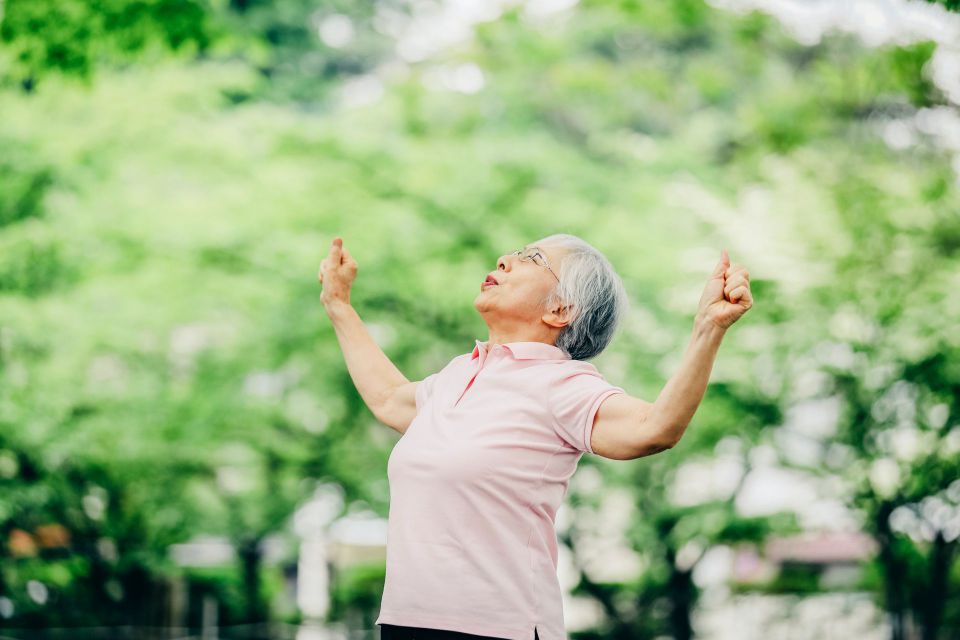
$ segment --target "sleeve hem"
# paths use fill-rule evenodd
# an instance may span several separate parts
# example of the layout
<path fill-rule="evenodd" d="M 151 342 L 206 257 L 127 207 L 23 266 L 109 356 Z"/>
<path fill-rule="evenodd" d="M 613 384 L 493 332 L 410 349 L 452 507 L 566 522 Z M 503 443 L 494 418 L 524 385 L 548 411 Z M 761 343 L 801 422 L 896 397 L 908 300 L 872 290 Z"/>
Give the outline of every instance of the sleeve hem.
<path fill-rule="evenodd" d="M 602 392 L 594 401 L 587 415 L 586 423 L 583 427 L 584 440 L 583 441 L 585 451 L 594 454 L 591 444 L 592 433 L 595 416 L 603 401 L 610 396 L 619 393 L 625 393 L 625 390 L 619 387 L 615 387 Z"/>
<path fill-rule="evenodd" d="M 419 382 L 415 390 L 415 401 L 416 413 L 419 414 L 423 407 L 427 402 L 432 394 L 433 389 L 432 388 L 436 374 L 430 374 Z"/>

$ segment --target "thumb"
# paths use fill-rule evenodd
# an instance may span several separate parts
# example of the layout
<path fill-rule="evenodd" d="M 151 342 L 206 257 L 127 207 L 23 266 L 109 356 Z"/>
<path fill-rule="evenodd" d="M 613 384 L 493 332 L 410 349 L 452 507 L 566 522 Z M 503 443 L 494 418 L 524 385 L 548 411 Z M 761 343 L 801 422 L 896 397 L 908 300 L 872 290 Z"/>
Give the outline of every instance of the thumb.
<path fill-rule="evenodd" d="M 730 265 L 729 256 L 726 249 L 721 249 L 721 258 L 719 262 L 718 262 L 712 275 L 713 278 L 719 277 L 723 277 L 724 273 L 728 269 Z"/>
<path fill-rule="evenodd" d="M 342 237 L 335 237 L 331 246 L 330 255 L 335 265 L 339 265 L 341 263 L 342 251 Z"/>

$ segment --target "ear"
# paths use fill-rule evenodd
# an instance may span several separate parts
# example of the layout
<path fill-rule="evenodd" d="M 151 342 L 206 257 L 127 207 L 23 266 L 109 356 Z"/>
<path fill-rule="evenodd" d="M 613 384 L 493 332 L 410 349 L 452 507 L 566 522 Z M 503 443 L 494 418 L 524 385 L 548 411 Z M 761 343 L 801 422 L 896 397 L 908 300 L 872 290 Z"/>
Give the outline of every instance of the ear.
<path fill-rule="evenodd" d="M 569 324 L 569 317 L 573 305 L 567 305 L 558 304 L 554 308 L 543 314 L 542 321 L 552 327 L 561 328 Z"/>

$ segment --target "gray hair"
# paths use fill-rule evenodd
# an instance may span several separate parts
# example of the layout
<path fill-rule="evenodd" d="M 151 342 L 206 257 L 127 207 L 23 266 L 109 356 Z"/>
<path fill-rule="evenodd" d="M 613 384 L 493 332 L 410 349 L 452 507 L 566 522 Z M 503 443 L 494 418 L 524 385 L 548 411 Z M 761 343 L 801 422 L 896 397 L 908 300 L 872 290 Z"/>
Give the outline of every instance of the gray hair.
<path fill-rule="evenodd" d="M 556 341 L 556 346 L 577 360 L 587 360 L 600 354 L 610 343 L 629 305 L 629 301 L 621 279 L 607 258 L 599 251 L 579 237 L 568 234 L 555 234 L 541 239 L 543 243 L 562 248 L 565 252 L 558 275 L 560 282 L 544 300 L 547 309 L 566 304 L 571 306 L 570 322 L 563 328 Z"/>

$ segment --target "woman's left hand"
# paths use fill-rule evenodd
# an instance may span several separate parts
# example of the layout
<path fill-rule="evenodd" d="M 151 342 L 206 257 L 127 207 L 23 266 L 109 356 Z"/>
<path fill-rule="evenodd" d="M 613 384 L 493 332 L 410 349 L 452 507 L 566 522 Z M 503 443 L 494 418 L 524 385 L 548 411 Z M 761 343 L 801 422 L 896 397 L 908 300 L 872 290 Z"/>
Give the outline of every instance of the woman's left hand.
<path fill-rule="evenodd" d="M 750 309 L 753 304 L 752 293 L 750 289 L 749 274 L 746 268 L 738 264 L 731 264 L 726 250 L 722 250 L 721 258 L 705 288 L 699 303 L 698 316 L 714 323 L 722 329 L 727 329 Z"/>

